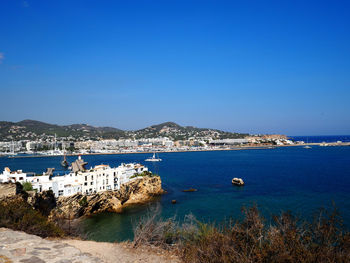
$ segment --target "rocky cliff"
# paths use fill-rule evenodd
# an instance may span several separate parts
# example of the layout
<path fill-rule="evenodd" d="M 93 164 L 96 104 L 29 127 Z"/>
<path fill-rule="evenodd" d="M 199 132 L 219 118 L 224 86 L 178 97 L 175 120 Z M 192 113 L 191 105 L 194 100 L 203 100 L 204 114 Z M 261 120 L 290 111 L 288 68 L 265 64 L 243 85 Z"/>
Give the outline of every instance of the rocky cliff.
<path fill-rule="evenodd" d="M 77 194 L 72 196 L 55 198 L 52 191 L 46 191 L 39 193 L 22 191 L 20 188 L 21 184 L 0 184 L 0 201 L 6 201 L 18 198 L 25 201 L 36 210 L 40 211 L 44 216 L 48 216 L 51 220 L 60 219 L 71 219 L 103 212 L 112 212 L 121 213 L 124 207 L 133 204 L 138 204 L 148 202 L 155 196 L 162 195 L 164 191 L 162 188 L 160 176 L 145 176 L 143 177 L 137 178 L 130 182 L 122 185 L 120 190 L 116 191 L 107 191 L 86 196 L 87 195 Z"/>
<path fill-rule="evenodd" d="M 53 219 L 56 218 L 78 218 L 85 215 L 90 215 L 105 212 L 112 212 L 121 213 L 126 206 L 133 204 L 137 204 L 147 202 L 151 200 L 155 196 L 163 194 L 164 192 L 161 185 L 161 180 L 159 176 L 147 176 L 133 180 L 126 184 L 122 185 L 120 190 L 116 191 L 108 191 L 86 196 L 87 195 L 78 194 L 67 197 L 59 197 L 56 201 L 56 207 L 51 210 L 49 217 Z"/>

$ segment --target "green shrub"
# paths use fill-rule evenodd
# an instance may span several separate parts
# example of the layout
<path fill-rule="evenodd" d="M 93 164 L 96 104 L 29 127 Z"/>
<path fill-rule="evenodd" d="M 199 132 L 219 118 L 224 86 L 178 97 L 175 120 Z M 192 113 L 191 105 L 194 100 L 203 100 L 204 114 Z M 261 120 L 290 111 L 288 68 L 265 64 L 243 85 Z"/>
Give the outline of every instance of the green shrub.
<path fill-rule="evenodd" d="M 88 203 L 87 201 L 87 197 L 85 195 L 83 198 L 79 200 L 79 204 L 81 207 L 85 207 Z"/>
<path fill-rule="evenodd" d="M 144 176 L 152 177 L 157 175 L 152 173 L 153 172 L 147 171 L 143 171 L 143 172 L 138 174 L 138 173 L 135 174 L 130 177 L 130 179 L 132 178 L 141 177 L 146 177 Z"/>
<path fill-rule="evenodd" d="M 33 189 L 32 184 L 29 182 L 24 182 L 22 183 L 23 187 L 23 190 L 26 191 L 32 191 Z"/>

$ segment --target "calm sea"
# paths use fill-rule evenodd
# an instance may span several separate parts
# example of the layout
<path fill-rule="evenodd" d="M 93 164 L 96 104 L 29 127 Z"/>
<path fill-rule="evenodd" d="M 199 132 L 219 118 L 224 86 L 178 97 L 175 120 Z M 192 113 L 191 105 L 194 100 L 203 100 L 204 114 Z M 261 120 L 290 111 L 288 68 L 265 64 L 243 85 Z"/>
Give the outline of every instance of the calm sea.
<path fill-rule="evenodd" d="M 164 218 L 176 216 L 180 221 L 186 214 L 193 213 L 199 220 L 220 222 L 231 217 L 240 219 L 242 206 L 250 206 L 256 203 L 268 220 L 272 214 L 276 214 L 286 210 L 291 210 L 295 214 L 304 218 L 311 218 L 312 214 L 322 207 L 328 208 L 332 206 L 333 201 L 339 209 L 346 225 L 350 226 L 350 147 L 315 147 L 308 149 L 301 147 L 287 147 L 271 149 L 226 151 L 174 153 L 165 153 L 159 154 L 163 161 L 155 164 L 144 162 L 148 154 L 106 155 L 84 156 L 84 160 L 88 161 L 91 166 L 102 163 L 116 166 L 123 162 L 140 162 L 145 164 L 154 172 L 159 173 L 162 178 L 164 188 L 169 192 L 150 204 L 129 208 L 122 214 L 103 214 L 91 217 L 83 222 L 88 238 L 100 241 L 118 241 L 132 238 L 132 226 L 154 206 L 158 206 Z M 13 169 L 22 169 L 26 171 L 42 172 L 46 167 L 55 167 L 60 173 L 60 157 L 45 157 L 41 158 L 26 158 L 16 159 L 0 158 L 0 170 L 7 166 Z M 246 185 L 240 188 L 231 185 L 231 180 L 234 176 L 244 178 Z M 186 193 L 181 191 L 190 187 L 197 188 L 197 192 Z M 171 199 L 176 199 L 178 204 L 171 204 Z M 69 157 L 69 161 L 74 161 L 75 157 Z"/>

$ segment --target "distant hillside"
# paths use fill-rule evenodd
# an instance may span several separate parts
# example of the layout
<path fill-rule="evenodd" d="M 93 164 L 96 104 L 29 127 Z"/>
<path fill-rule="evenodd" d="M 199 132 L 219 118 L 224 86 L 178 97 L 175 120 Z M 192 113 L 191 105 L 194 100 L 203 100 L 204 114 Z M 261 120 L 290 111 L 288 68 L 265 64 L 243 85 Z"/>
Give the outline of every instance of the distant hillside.
<path fill-rule="evenodd" d="M 134 138 L 136 139 L 158 137 L 168 137 L 174 140 L 183 140 L 193 138 L 205 138 L 209 137 L 222 139 L 225 138 L 241 138 L 247 136 L 248 134 L 233 133 L 221 131 L 216 129 L 198 128 L 190 126 L 181 126 L 173 122 L 167 122 L 160 124 L 150 126 L 146 128 L 134 131 L 125 131 L 111 127 L 96 127 L 86 124 L 58 125 L 46 123 L 34 120 L 25 120 L 18 122 L 10 122 L 0 121 L 0 141 L 22 140 L 25 139 L 31 140 L 51 138 L 56 134 L 59 139 L 63 137 L 70 140 L 105 139 Z"/>
<path fill-rule="evenodd" d="M 87 124 L 78 124 L 59 126 L 61 125 L 50 124 L 38 121 L 32 120 L 24 120 L 16 123 L 12 122 L 0 122 L 0 140 L 10 140 L 31 139 L 35 139 L 39 137 L 53 137 L 56 133 L 57 137 L 64 137 L 73 139 L 84 138 L 89 138 L 93 139 L 102 138 L 118 138 L 124 136 L 125 132 L 119 129 L 110 127 L 97 127 L 91 126 Z"/>
<path fill-rule="evenodd" d="M 234 133 L 221 131 L 216 129 L 203 128 L 199 128 L 191 126 L 181 126 L 173 122 L 166 122 L 157 125 L 153 125 L 143 129 L 139 130 L 133 132 L 136 138 L 145 138 L 160 137 L 158 136 L 164 137 L 168 137 L 174 140 L 183 140 L 191 138 L 196 138 L 203 137 L 201 138 L 209 137 L 222 139 L 229 138 L 243 138 L 249 134 Z"/>

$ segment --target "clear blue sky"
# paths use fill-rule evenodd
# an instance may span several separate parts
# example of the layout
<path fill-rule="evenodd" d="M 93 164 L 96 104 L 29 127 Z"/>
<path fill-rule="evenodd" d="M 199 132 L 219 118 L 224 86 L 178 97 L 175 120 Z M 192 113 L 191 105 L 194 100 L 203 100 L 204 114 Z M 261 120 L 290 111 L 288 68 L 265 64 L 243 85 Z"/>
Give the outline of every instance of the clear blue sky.
<path fill-rule="evenodd" d="M 202 1 L 151 1 L 55 0 L 2 0 L 0 4 L 0 119 L 10 121 L 34 119 L 57 124 L 86 123 L 101 126 L 112 126 L 124 129 L 136 129 L 166 121 L 174 121 L 182 125 L 216 128 L 231 131 L 257 133 L 282 133 L 290 135 L 350 134 L 350 1 Z"/>

